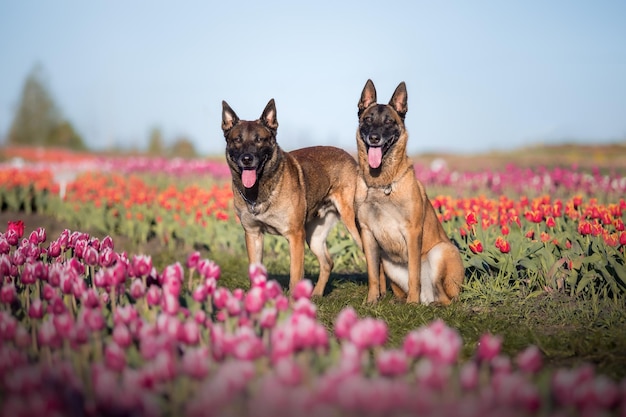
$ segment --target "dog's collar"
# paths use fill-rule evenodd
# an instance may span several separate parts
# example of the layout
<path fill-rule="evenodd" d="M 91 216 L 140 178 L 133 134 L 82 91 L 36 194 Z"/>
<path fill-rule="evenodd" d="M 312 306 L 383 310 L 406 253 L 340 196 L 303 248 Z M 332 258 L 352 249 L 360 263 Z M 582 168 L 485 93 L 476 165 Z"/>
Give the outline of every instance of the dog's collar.
<path fill-rule="evenodd" d="M 410 164 L 404 172 L 395 180 L 388 184 L 374 187 L 374 188 L 381 189 L 384 193 L 385 195 L 389 196 L 394 190 L 397 183 L 410 171 L 414 170 L 413 165 L 414 164 Z"/>

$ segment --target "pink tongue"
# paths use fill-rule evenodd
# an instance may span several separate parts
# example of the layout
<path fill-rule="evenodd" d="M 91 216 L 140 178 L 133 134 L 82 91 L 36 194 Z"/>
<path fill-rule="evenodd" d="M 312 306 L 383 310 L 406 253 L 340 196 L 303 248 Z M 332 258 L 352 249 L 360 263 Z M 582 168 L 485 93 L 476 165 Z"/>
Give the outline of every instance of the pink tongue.
<path fill-rule="evenodd" d="M 370 147 L 368 151 L 368 162 L 371 168 L 377 168 L 381 165 L 382 155 L 382 148 L 380 147 Z"/>
<path fill-rule="evenodd" d="M 247 169 L 242 171 L 242 180 L 243 184 L 246 188 L 250 188 L 253 187 L 256 182 L 256 170 L 252 169 Z"/>

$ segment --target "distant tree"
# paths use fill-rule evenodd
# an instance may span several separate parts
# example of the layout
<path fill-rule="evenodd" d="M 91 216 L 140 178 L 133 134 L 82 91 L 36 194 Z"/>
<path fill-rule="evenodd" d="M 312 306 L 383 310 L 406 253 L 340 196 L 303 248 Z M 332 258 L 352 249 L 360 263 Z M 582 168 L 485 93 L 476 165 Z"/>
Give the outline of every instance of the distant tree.
<path fill-rule="evenodd" d="M 60 125 L 56 126 L 49 135 L 45 144 L 49 146 L 56 146 L 74 149 L 75 150 L 84 150 L 85 146 L 83 141 L 79 134 L 75 130 L 70 122 L 64 120 Z"/>
<path fill-rule="evenodd" d="M 155 156 L 163 155 L 164 151 L 164 145 L 162 133 L 160 128 L 156 127 L 151 130 L 149 138 L 148 149 L 148 154 Z"/>
<path fill-rule="evenodd" d="M 174 142 L 170 148 L 170 156 L 174 157 L 189 158 L 193 158 L 197 156 L 197 153 L 193 144 L 193 142 L 184 136 L 179 136 Z"/>
<path fill-rule="evenodd" d="M 85 145 L 81 137 L 75 130 L 69 121 L 64 120 L 46 86 L 42 65 L 36 65 L 26 79 L 17 111 L 8 134 L 8 144 L 16 145 L 55 146 L 68 147 L 74 149 L 84 149 Z"/>

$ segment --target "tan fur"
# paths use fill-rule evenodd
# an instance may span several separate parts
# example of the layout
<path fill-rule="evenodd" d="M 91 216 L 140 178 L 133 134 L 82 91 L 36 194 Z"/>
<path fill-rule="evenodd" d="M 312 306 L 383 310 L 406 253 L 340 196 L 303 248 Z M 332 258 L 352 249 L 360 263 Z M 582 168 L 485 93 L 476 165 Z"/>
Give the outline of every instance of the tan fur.
<path fill-rule="evenodd" d="M 357 243 L 361 247 L 360 235 L 353 206 L 356 183 L 357 165 L 353 157 L 341 149 L 328 146 L 309 147 L 289 152 L 283 151 L 275 140 L 276 131 L 278 126 L 273 98 L 260 119 L 253 121 L 239 120 L 227 104 L 223 103 L 223 128 L 227 143 L 227 159 L 231 168 L 235 208 L 244 230 L 249 263 L 261 263 L 263 258 L 263 237 L 264 233 L 284 236 L 288 240 L 290 249 L 290 291 L 304 276 L 304 248 L 305 240 L 319 261 L 320 273 L 312 295 L 322 296 L 334 263 L 326 247 L 326 238 L 337 220 L 341 219 Z M 238 146 L 252 148 L 259 137 L 268 144 L 266 149 L 271 149 L 271 155 L 265 164 L 252 201 L 247 195 L 252 192 L 244 187 L 236 163 L 229 155 L 229 149 Z"/>
<path fill-rule="evenodd" d="M 373 111 L 383 112 L 394 120 L 401 127 L 399 137 L 384 155 L 380 169 L 372 169 L 368 163 L 367 146 L 359 128 L 357 135 L 359 174 L 355 199 L 355 208 L 361 229 L 361 236 L 367 264 L 368 282 L 368 302 L 376 302 L 380 295 L 385 292 L 385 275 L 389 278 L 395 295 L 409 302 L 438 303 L 446 305 L 458 296 L 464 277 L 464 268 L 459 251 L 446 235 L 422 184 L 416 178 L 412 162 L 406 154 L 406 145 L 408 137 L 403 118 L 406 111 L 406 86 L 401 82 L 385 110 L 376 104 L 376 94 L 373 83 L 368 80 L 359 103 L 360 123 Z"/>

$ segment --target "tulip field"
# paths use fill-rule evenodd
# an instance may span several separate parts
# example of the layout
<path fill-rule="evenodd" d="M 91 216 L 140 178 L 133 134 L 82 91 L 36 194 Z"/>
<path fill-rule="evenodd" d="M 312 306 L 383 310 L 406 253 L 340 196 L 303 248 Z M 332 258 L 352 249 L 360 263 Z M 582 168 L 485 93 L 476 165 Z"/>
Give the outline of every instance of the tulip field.
<path fill-rule="evenodd" d="M 506 168 L 465 171 L 415 164 L 416 176 L 423 182 L 445 230 L 460 250 L 467 271 L 460 299 L 448 307 L 402 304 L 388 292 L 376 305 L 366 304 L 365 258 L 341 224 L 332 231 L 328 247 L 336 263 L 324 298 L 311 298 L 317 267 L 314 256 L 306 251 L 306 278 L 292 292 L 287 291 L 289 260 L 285 239 L 266 236 L 264 265 L 247 265 L 242 229 L 233 211 L 229 169 L 221 159 L 185 160 L 78 153 L 49 149 L 8 148 L 0 151 L 0 318 L 0 416 L 8 416 L 378 416 L 626 416 L 626 167 L 588 169 L 560 166 L 521 167 L 511 163 Z"/>

